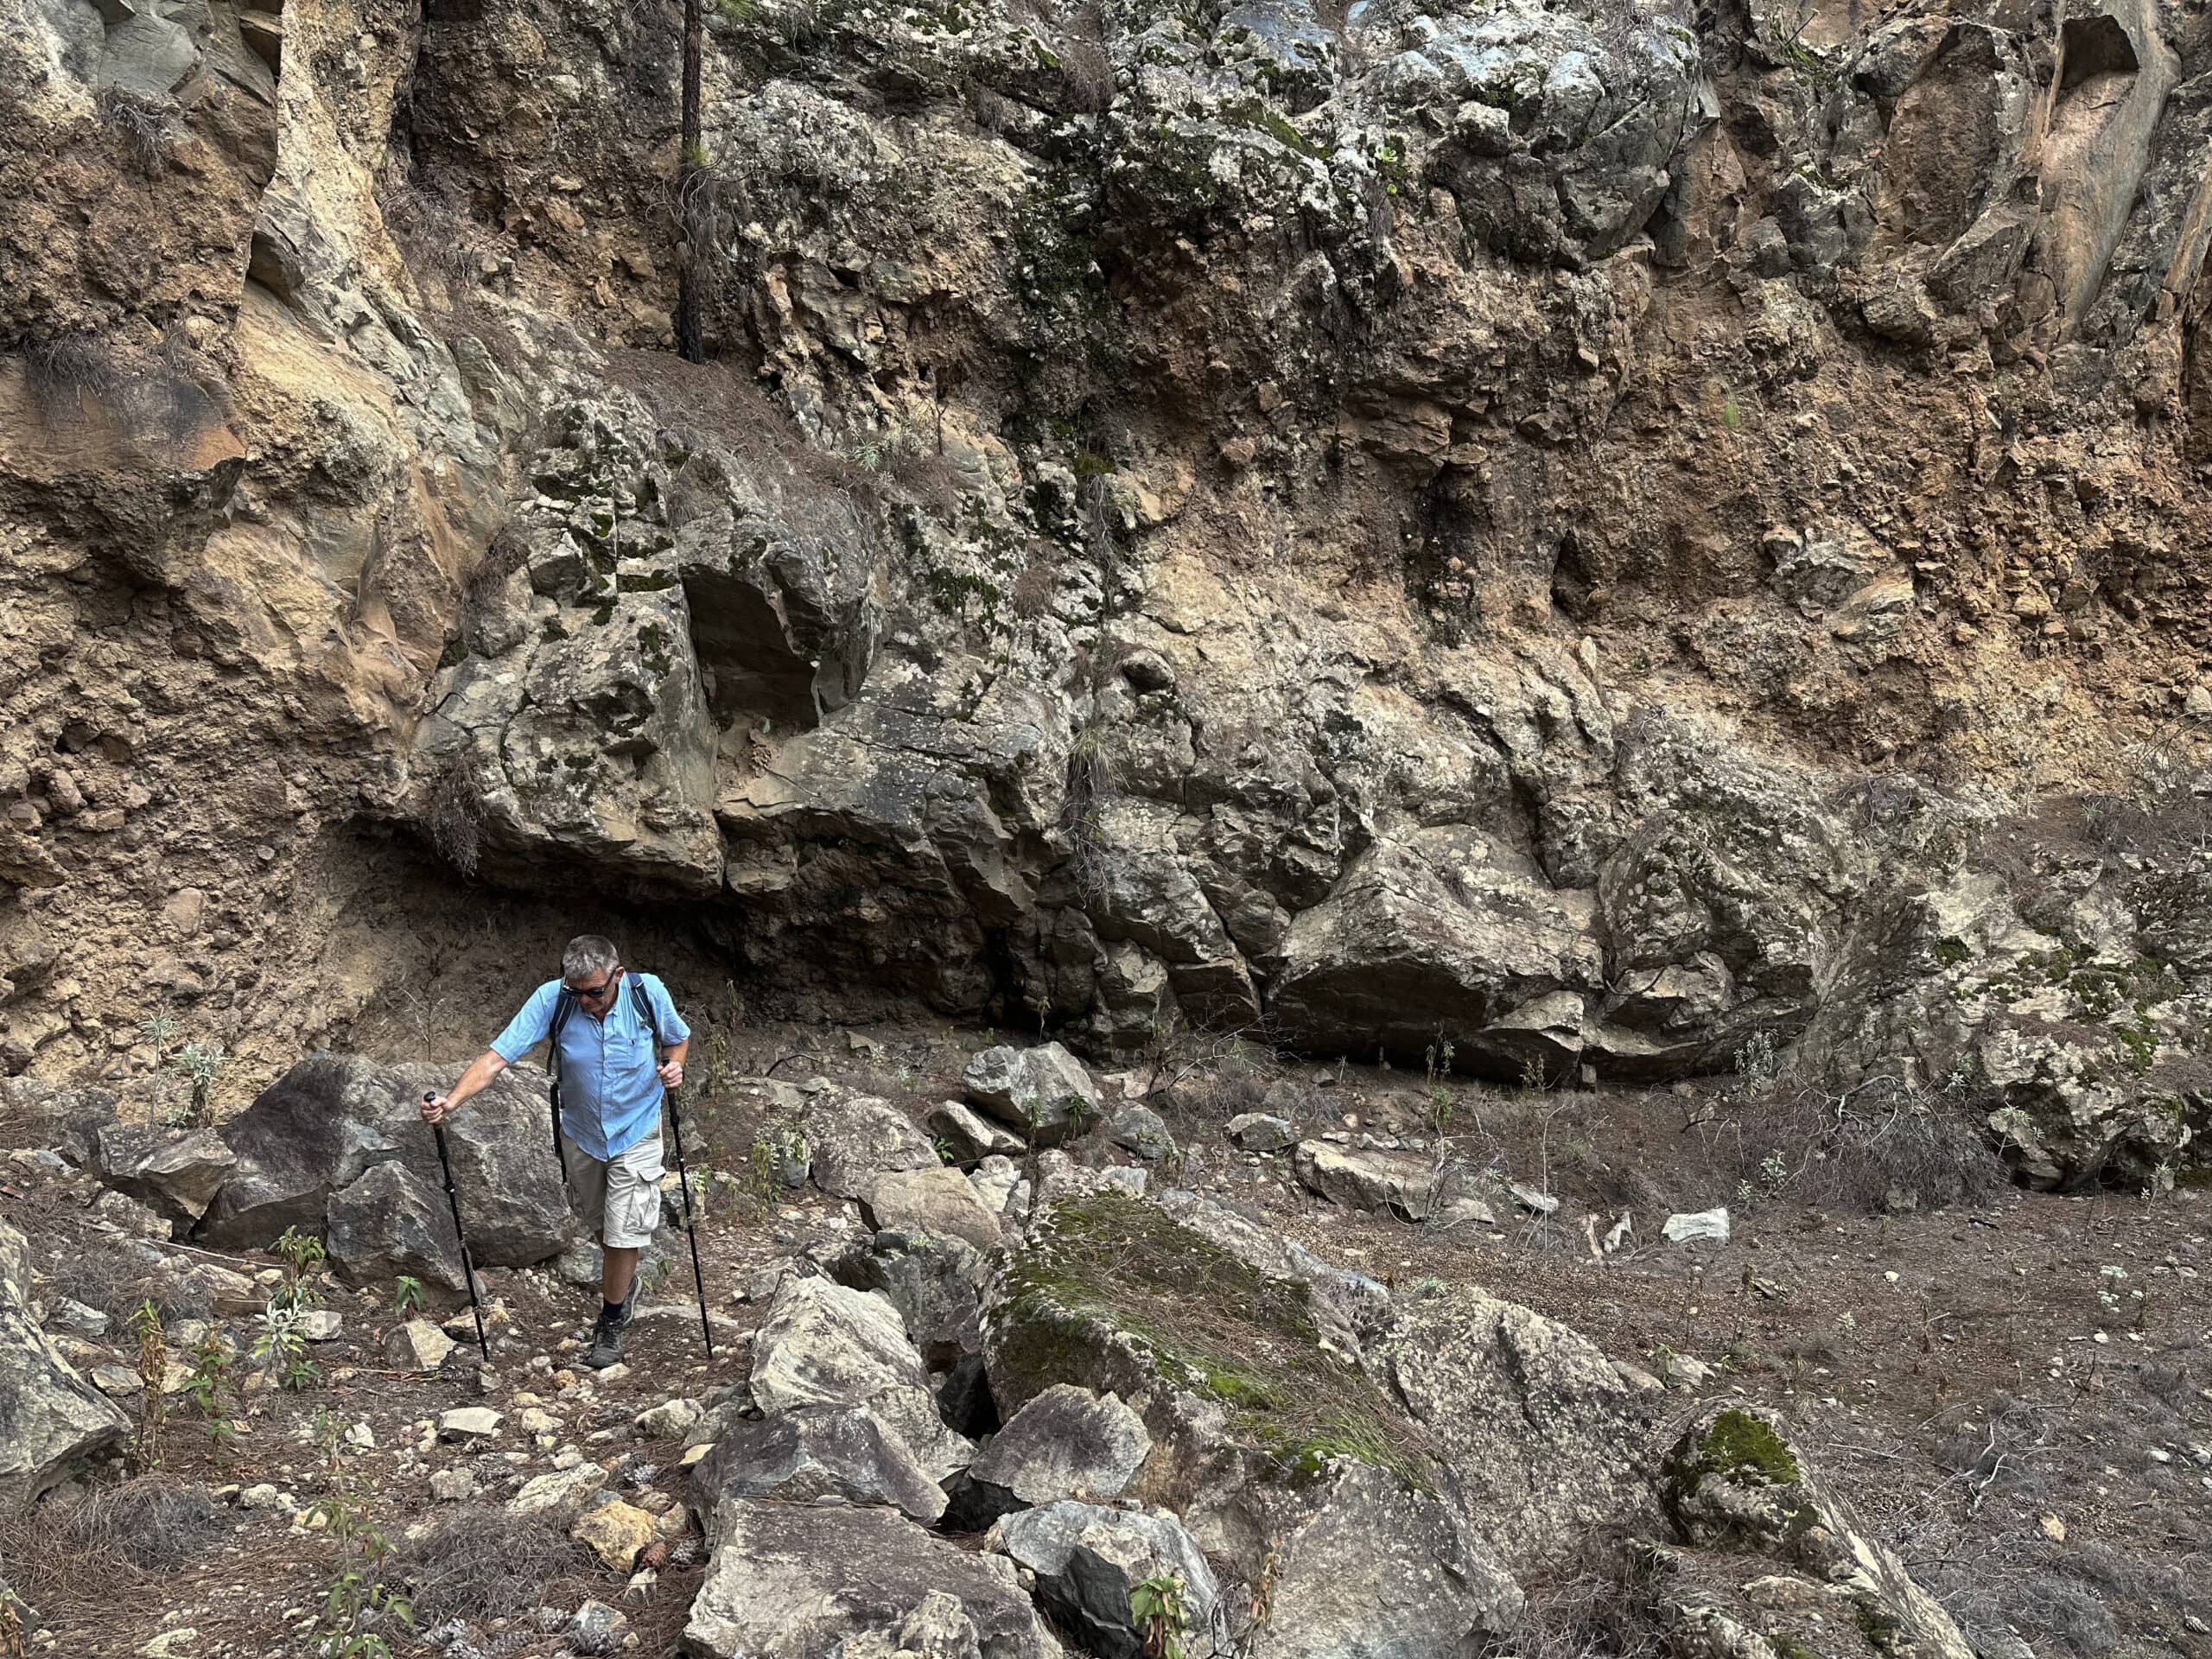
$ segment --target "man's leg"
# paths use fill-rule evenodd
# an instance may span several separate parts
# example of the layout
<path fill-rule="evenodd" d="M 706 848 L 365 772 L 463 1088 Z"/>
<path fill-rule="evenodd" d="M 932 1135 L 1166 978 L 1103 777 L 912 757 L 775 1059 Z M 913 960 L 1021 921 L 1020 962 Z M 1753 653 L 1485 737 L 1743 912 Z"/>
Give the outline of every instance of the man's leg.
<path fill-rule="evenodd" d="M 642 1251 L 638 1248 L 614 1248 L 602 1245 L 602 1298 L 607 1305 L 620 1306 L 626 1300 L 632 1286 Z"/>
<path fill-rule="evenodd" d="M 658 1182 L 663 1173 L 659 1140 L 657 1135 L 615 1156 L 607 1165 L 602 1248 L 602 1296 L 605 1305 L 586 1363 L 601 1369 L 620 1359 L 621 1332 L 629 1320 L 629 1298 L 635 1294 L 637 1267 L 643 1249 L 651 1241 L 659 1214 Z"/>

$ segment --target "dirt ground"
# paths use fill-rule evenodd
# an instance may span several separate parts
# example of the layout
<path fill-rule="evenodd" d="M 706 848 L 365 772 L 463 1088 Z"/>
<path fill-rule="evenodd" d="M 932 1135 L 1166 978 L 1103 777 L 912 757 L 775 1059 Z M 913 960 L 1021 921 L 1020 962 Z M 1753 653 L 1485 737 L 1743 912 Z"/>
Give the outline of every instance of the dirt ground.
<path fill-rule="evenodd" d="M 2212 1654 L 2212 1194 L 2058 1196 L 1997 1185 L 1976 1201 L 1901 1213 L 1802 1201 L 1814 1179 L 1746 1179 L 1747 1109 L 1728 1089 L 1649 1095 L 1543 1093 L 1351 1067 L 1284 1067 L 1220 1044 L 1108 1078 L 1109 1088 L 1153 1092 L 1181 1148 L 1157 1181 L 1207 1191 L 1332 1259 L 1399 1287 L 1429 1278 L 1475 1283 L 1580 1328 L 1612 1355 L 1664 1375 L 1712 1368 L 1680 1401 L 1738 1393 L 1788 1413 L 1804 1449 L 1965 1625 L 1985 1659 L 2123 1654 Z M 315 1384 L 249 1396 L 248 1435 L 220 1465 L 188 1399 L 172 1399 L 162 1469 L 134 1487 L 200 1492 L 275 1481 L 307 1505 L 331 1489 L 329 1460 L 312 1445 L 316 1413 L 368 1427 L 375 1446 L 345 1459 L 345 1478 L 396 1549 L 382 1573 L 397 1584 L 446 1563 L 442 1605 L 490 1607 L 451 1649 L 399 1640 L 395 1653 L 556 1656 L 568 1649 L 528 1613 L 594 1597 L 623 1609 L 649 1656 L 666 1650 L 704 1568 L 696 1535 L 649 1582 L 631 1585 L 555 1532 L 461 1572 L 470 1525 L 429 1543 L 407 1530 L 491 1512 L 432 1498 L 430 1474 L 467 1466 L 493 1504 L 570 1444 L 609 1465 L 626 1500 L 682 1494 L 678 1446 L 638 1439 L 631 1419 L 661 1399 L 742 1383 L 760 1304 L 741 1299 L 777 1261 L 859 1224 L 848 1206 L 815 1192 L 759 1193 L 744 1179 L 765 1109 L 737 1078 L 829 1077 L 920 1111 L 955 1095 L 966 1056 L 999 1034 L 910 1027 L 852 1029 L 741 1024 L 707 1013 L 694 1053 L 694 1162 L 726 1173 L 701 1240 L 718 1352 L 704 1358 L 685 1262 L 649 1292 L 624 1373 L 609 1382 L 570 1365 L 595 1298 L 544 1270 L 486 1273 L 510 1319 L 494 1338 L 492 1393 L 459 1353 L 435 1376 L 393 1374 L 379 1357 L 391 1289 L 327 1287 L 343 1334 L 315 1350 Z M 50 1623 L 51 1653 L 125 1659 L 164 1630 L 196 1630 L 176 1659 L 302 1655 L 337 1547 L 274 1510 L 245 1511 L 226 1498 L 150 1523 L 156 1539 L 54 1535 L 54 1504 L 0 1534 L 0 1565 Z M 1315 1131 L 1415 1141 L 1559 1199 L 1551 1217 L 1501 1207 L 1496 1225 L 1441 1229 L 1330 1206 L 1296 1185 L 1288 1155 L 1237 1153 L 1221 1130 L 1274 1086 Z M 87 1182 L 16 1162 L 0 1172 L 3 1212 L 53 1255 L 46 1271 L 66 1286 L 88 1248 Z M 474 1402 L 510 1414 L 491 1448 L 415 1450 L 422 1423 Z M 1726 1244 L 1663 1243 L 1666 1214 L 1726 1204 L 1733 1227 Z M 542 1448 L 515 1427 L 517 1388 L 535 1392 L 562 1426 Z M 1075 1149 L 1084 1161 L 1129 1161 L 1099 1133 Z M 1612 1255 L 1593 1247 L 1626 1211 L 1633 1233 Z M 471 1039 L 456 1029 L 438 1048 L 461 1056 Z"/>

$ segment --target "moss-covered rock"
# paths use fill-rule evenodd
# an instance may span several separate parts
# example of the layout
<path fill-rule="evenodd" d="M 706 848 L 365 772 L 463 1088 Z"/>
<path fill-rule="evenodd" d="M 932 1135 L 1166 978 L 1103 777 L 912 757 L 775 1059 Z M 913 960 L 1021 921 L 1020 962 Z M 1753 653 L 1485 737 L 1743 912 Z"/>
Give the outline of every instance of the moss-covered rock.
<path fill-rule="evenodd" d="M 1711 1406 L 1692 1421 L 1660 1463 L 1660 1498 L 1681 1537 L 1689 1543 L 1764 1555 L 1802 1567 L 1815 1581 L 1834 1586 L 1867 1648 L 1891 1659 L 1967 1659 L 1970 1650 L 1951 1617 L 1914 1580 L 1892 1551 L 1870 1539 L 1844 1502 L 1820 1482 L 1779 1421 L 1766 1411 L 1740 1402 Z M 1720 1615 L 1685 1609 L 1686 1627 L 1703 1631 L 1709 1653 L 1746 1659 L 1726 1630 L 1741 1628 Z M 1778 1644 L 1771 1650 L 1790 1659 Z"/>

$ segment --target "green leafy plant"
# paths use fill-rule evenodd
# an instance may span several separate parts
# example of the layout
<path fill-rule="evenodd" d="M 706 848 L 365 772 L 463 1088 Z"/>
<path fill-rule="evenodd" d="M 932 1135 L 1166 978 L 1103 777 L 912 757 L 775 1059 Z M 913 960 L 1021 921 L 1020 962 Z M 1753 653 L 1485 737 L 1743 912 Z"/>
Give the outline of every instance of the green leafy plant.
<path fill-rule="evenodd" d="M 167 1402 L 163 1386 L 168 1363 L 160 1312 L 149 1298 L 130 1316 L 130 1327 L 139 1344 L 138 1370 L 142 1384 L 140 1419 L 134 1455 L 141 1471 L 157 1469 L 162 1465 Z"/>
<path fill-rule="evenodd" d="M 295 1227 L 288 1227 L 274 1243 L 273 1250 L 283 1264 L 285 1279 L 273 1300 L 281 1300 L 288 1309 L 301 1311 L 321 1306 L 321 1295 L 311 1277 L 321 1270 L 327 1256 L 321 1239 L 312 1234 L 303 1233 Z"/>
<path fill-rule="evenodd" d="M 1426 1072 L 1427 1082 L 1433 1086 L 1451 1072 L 1455 1054 L 1455 1046 L 1444 1033 L 1440 1024 L 1437 1035 L 1425 1052 Z"/>
<path fill-rule="evenodd" d="M 424 1294 L 421 1281 L 413 1275 L 401 1274 L 396 1277 L 394 1287 L 394 1312 L 403 1319 L 421 1312 L 424 1306 Z"/>
<path fill-rule="evenodd" d="M 314 1426 L 315 1444 L 326 1460 L 329 1491 L 310 1508 L 308 1518 L 337 1545 L 338 1554 L 326 1587 L 315 1628 L 317 1659 L 393 1659 L 389 1628 L 397 1627 L 413 1632 L 414 1620 L 410 1599 L 384 1582 L 379 1567 L 393 1548 L 389 1540 L 375 1524 L 369 1498 L 357 1491 L 346 1459 L 342 1426 L 327 1408 L 318 1408 Z"/>
<path fill-rule="evenodd" d="M 251 1351 L 252 1361 L 263 1375 L 289 1391 L 304 1389 L 319 1378 L 320 1370 L 307 1357 L 304 1325 L 306 1309 L 283 1303 L 281 1292 L 271 1298 L 257 1320 L 258 1329 Z"/>
<path fill-rule="evenodd" d="M 1187 1585 L 1179 1573 L 1161 1573 L 1138 1582 L 1131 1589 L 1131 1619 L 1141 1637 L 1147 1659 L 1184 1659 L 1183 1638 L 1188 1630 Z"/>
<path fill-rule="evenodd" d="M 224 1465 L 236 1444 L 238 1428 L 231 1411 L 236 1402 L 231 1354 L 223 1337 L 210 1332 L 191 1352 L 192 1370 L 183 1387 L 200 1417 L 210 1440 L 212 1454 L 219 1468 Z"/>
<path fill-rule="evenodd" d="M 187 1045 L 179 1053 L 178 1063 L 191 1087 L 191 1116 L 195 1124 L 205 1125 L 212 1122 L 212 1087 L 227 1057 L 219 1045 L 194 1041 Z"/>

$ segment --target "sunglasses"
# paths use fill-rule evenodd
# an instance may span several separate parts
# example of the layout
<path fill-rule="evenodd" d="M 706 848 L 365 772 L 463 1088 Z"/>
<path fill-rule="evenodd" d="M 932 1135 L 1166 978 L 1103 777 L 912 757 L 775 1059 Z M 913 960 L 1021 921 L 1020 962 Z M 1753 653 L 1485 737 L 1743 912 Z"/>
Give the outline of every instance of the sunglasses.
<path fill-rule="evenodd" d="M 618 982 L 623 970 L 618 967 L 608 974 L 607 977 L 597 986 L 586 988 L 569 986 L 570 992 L 580 999 L 598 1001 L 611 994 Z"/>

